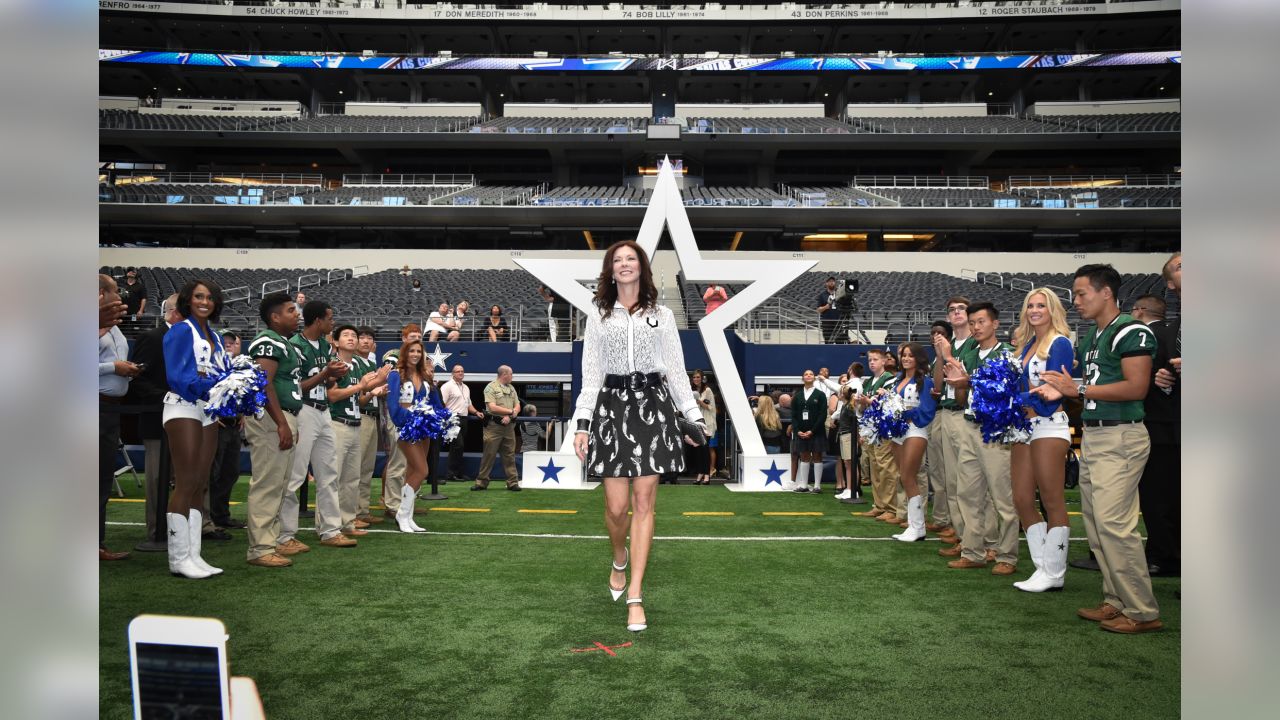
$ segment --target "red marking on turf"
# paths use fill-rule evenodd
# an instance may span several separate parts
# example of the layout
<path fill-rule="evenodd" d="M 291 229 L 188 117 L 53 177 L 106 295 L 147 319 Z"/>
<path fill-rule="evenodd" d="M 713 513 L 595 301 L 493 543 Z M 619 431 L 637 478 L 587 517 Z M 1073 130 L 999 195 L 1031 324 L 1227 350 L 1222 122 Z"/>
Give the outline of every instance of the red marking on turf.
<path fill-rule="evenodd" d="M 618 655 L 613 650 L 632 646 L 632 642 L 627 642 L 620 645 L 612 646 L 607 646 L 597 641 L 593 643 L 595 647 L 583 648 L 571 648 L 571 652 L 590 652 L 598 650 L 602 650 L 610 656 L 615 657 Z"/>

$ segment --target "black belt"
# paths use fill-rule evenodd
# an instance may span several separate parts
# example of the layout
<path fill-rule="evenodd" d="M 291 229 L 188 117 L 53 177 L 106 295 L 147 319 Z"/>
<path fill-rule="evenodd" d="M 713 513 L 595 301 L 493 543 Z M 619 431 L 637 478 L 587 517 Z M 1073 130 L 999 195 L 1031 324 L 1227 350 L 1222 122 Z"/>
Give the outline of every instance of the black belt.
<path fill-rule="evenodd" d="M 377 409 L 366 409 L 362 408 L 361 413 L 366 416 L 371 417 L 376 419 L 378 417 L 379 413 Z"/>
<path fill-rule="evenodd" d="M 309 399 L 304 399 L 303 403 L 308 406 L 315 408 L 323 412 L 328 412 L 329 408 L 328 404 L 322 402 Z"/>
<path fill-rule="evenodd" d="M 965 408 L 953 407 L 947 407 L 939 406 L 938 409 L 950 412 L 963 412 Z"/>
<path fill-rule="evenodd" d="M 354 427 L 358 427 L 361 425 L 361 421 L 357 420 L 352 420 L 345 418 L 333 418 L 334 421 L 343 423 L 348 426 Z"/>
<path fill-rule="evenodd" d="M 645 374 L 638 372 L 633 372 L 625 375 L 611 374 L 605 376 L 604 384 L 606 388 L 617 389 L 639 390 L 659 385 L 662 381 L 662 375 L 656 372 Z"/>
<path fill-rule="evenodd" d="M 1143 420 L 1082 420 L 1083 427 L 1109 427 L 1133 424 L 1142 424 Z"/>
<path fill-rule="evenodd" d="M 288 408 L 282 407 L 281 409 L 285 412 L 296 416 L 300 413 L 300 408 Z"/>

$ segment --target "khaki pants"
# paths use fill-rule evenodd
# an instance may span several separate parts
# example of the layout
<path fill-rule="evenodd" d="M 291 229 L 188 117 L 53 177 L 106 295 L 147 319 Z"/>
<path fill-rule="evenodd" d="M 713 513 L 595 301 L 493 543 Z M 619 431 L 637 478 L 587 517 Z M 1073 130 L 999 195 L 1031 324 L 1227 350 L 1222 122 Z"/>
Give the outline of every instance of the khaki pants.
<path fill-rule="evenodd" d="M 516 425 L 514 421 L 506 426 L 495 420 L 491 420 L 483 431 L 483 451 L 480 468 L 476 480 L 476 486 L 487 487 L 490 480 L 489 474 L 496 459 L 500 453 L 507 486 L 517 485 L 519 481 L 515 460 L 515 452 L 517 444 L 515 431 Z"/>
<path fill-rule="evenodd" d="M 1137 529 L 1139 514 L 1139 482 L 1150 451 L 1149 432 L 1141 422 L 1111 427 L 1088 427 L 1083 431 L 1080 486 L 1084 523 L 1090 547 L 1094 553 L 1102 573 L 1104 601 L 1122 611 L 1127 617 L 1140 622 L 1159 618 L 1159 608 L 1153 593 L 1141 539 Z"/>
<path fill-rule="evenodd" d="M 899 473 L 888 441 L 867 445 L 864 449 L 870 450 L 873 504 L 873 508 L 890 512 L 897 516 L 905 514 L 905 508 L 896 501 L 896 494 L 899 483 Z"/>
<path fill-rule="evenodd" d="M 858 464 L 858 474 L 859 483 L 866 481 L 869 485 L 872 477 L 871 464 L 871 448 L 859 438 L 856 432 L 854 432 L 855 440 L 859 445 L 860 449 Z"/>
<path fill-rule="evenodd" d="M 959 510 L 964 517 L 965 532 L 961 537 L 962 556 L 973 561 L 983 561 L 986 549 L 995 549 L 996 561 L 1016 565 L 1018 560 L 1019 521 L 1013 504 L 1010 468 L 1010 450 L 1008 445 L 997 443 L 987 444 L 983 442 L 980 425 L 962 419 L 967 427 L 962 431 L 958 464 L 959 473 L 957 490 Z M 993 533 L 996 542 L 989 542 Z"/>
<path fill-rule="evenodd" d="M 362 415 L 360 430 L 360 452 L 361 456 L 360 473 L 356 517 L 363 518 L 370 515 L 370 504 L 371 482 L 376 463 L 376 456 L 378 448 L 378 429 L 377 418 L 369 415 Z"/>
<path fill-rule="evenodd" d="M 958 491 L 959 467 L 959 451 L 961 436 L 966 422 L 961 412 L 940 409 L 936 415 L 940 423 L 937 427 L 939 433 L 935 436 L 931 425 L 930 438 L 930 448 L 932 449 L 936 440 L 942 464 L 941 468 L 947 505 L 947 513 L 951 525 L 959 537 L 963 537 L 964 527 L 964 518 L 959 509 Z"/>
<path fill-rule="evenodd" d="M 289 483 L 281 508 L 280 533 L 276 543 L 284 544 L 297 536 L 300 505 L 297 491 L 306 482 L 309 466 L 315 481 L 315 530 L 323 541 L 339 534 L 341 527 L 341 514 L 338 497 L 338 477 L 335 441 L 329 413 L 305 404 L 298 414 L 298 439 L 293 458 Z"/>
<path fill-rule="evenodd" d="M 361 427 L 348 425 L 338 420 L 330 420 L 335 442 L 335 462 L 338 472 L 338 497 L 340 524 L 342 530 L 353 530 L 358 508 L 358 495 L 361 476 L 361 465 L 362 457 L 360 443 Z"/>
<path fill-rule="evenodd" d="M 951 526 L 951 520 L 948 495 L 945 480 L 945 468 L 947 464 L 945 457 L 943 436 L 946 432 L 943 428 L 945 411 L 940 410 L 928 427 L 929 439 L 926 451 L 927 485 L 921 485 L 926 497 L 930 488 L 933 494 L 933 511 L 932 515 L 934 523 L 941 526 Z"/>
<path fill-rule="evenodd" d="M 399 509 L 402 489 L 406 470 L 406 461 L 398 446 L 398 429 L 393 422 L 387 421 L 384 429 L 386 433 L 388 447 L 386 455 L 385 480 L 382 489 L 382 498 L 385 512 L 390 515 L 394 515 Z"/>
<path fill-rule="evenodd" d="M 245 422 L 246 434 L 250 449 L 252 474 L 247 499 L 247 532 L 250 545 L 247 556 L 250 560 L 275 552 L 276 540 L 279 534 L 279 514 L 287 486 L 294 450 L 280 451 L 276 423 L 265 413 L 261 418 L 248 417 Z M 296 417 L 286 411 L 284 415 L 296 444 L 298 437 Z"/>

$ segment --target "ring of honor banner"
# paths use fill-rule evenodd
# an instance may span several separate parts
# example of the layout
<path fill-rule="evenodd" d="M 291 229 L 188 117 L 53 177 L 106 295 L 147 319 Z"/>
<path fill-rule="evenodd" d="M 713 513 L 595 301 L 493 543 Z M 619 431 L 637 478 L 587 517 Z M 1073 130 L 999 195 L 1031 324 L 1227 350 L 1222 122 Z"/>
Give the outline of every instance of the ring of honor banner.
<path fill-rule="evenodd" d="M 605 72 L 662 70 L 730 72 L 774 72 L 959 71 L 1181 64 L 1181 51 L 1113 53 L 949 56 L 855 56 L 851 55 L 789 58 L 767 57 L 669 58 L 610 56 L 557 58 L 401 56 L 326 54 L 249 54 L 111 50 L 99 49 L 100 63 L 120 63 L 273 69 L 396 71 Z"/>

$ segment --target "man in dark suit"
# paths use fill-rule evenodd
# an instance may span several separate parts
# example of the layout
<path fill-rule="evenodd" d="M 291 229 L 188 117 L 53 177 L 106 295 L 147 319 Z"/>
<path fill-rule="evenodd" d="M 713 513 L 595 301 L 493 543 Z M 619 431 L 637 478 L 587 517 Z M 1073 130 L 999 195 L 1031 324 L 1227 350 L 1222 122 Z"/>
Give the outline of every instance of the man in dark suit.
<path fill-rule="evenodd" d="M 167 380 L 163 346 L 163 338 L 171 325 L 182 320 L 177 311 L 177 295 L 173 294 L 160 303 L 163 323 L 143 334 L 135 343 L 129 361 L 144 367 L 129 385 L 128 403 L 133 404 L 159 406 L 169 389 Z M 145 447 L 145 486 L 147 539 L 165 542 L 164 532 L 157 534 L 154 504 L 159 496 L 161 441 L 163 431 L 161 410 L 139 415 L 139 433 Z"/>
<path fill-rule="evenodd" d="M 1170 320 L 1161 319 L 1148 323 L 1158 343 L 1152 367 L 1153 375 L 1145 401 L 1145 424 L 1150 435 L 1151 449 L 1139 486 L 1140 505 L 1147 532 L 1146 554 L 1150 576 L 1180 576 L 1180 493 L 1181 471 L 1180 459 L 1181 345 L 1180 339 L 1181 317 Z M 1168 288 L 1181 297 L 1181 256 L 1177 252 L 1167 262 L 1162 272 Z M 1157 306 L 1162 316 L 1164 309 L 1162 300 Z M 1138 303 L 1149 302 L 1151 298 L 1139 298 Z"/>

